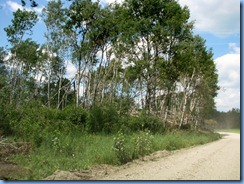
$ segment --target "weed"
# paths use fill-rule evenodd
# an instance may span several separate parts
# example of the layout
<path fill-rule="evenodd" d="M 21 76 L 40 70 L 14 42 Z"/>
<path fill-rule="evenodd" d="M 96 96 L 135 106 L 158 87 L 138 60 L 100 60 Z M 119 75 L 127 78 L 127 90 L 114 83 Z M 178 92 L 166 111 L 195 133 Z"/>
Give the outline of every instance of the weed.
<path fill-rule="evenodd" d="M 144 130 L 146 131 L 140 131 L 134 139 L 134 149 L 133 158 L 137 158 L 141 156 L 147 155 L 147 154 L 151 153 L 152 149 L 152 146 L 153 138 L 149 130 Z"/>
<path fill-rule="evenodd" d="M 73 132 L 68 134 L 60 131 L 54 132 L 46 135 L 42 142 L 40 147 L 37 147 L 27 154 L 20 154 L 12 156 L 10 159 L 29 171 L 27 174 L 15 179 L 34 180 L 42 179 L 50 175 L 57 170 L 64 170 L 68 171 L 73 170 L 79 170 L 88 169 L 94 165 L 101 164 L 109 164 L 114 165 L 119 164 L 123 164 L 141 156 L 144 156 L 154 151 L 163 150 L 167 149 L 172 150 L 178 149 L 204 143 L 210 142 L 219 138 L 219 134 L 214 133 L 202 134 L 195 132 L 179 131 L 174 133 L 160 134 L 156 134 L 152 135 L 149 131 L 140 132 L 132 134 L 123 134 L 121 131 L 114 135 L 110 135 L 100 134 L 96 135 L 79 132 Z"/>
<path fill-rule="evenodd" d="M 130 152 L 127 148 L 126 145 L 125 136 L 120 130 L 117 135 L 114 138 L 113 150 L 115 150 L 116 155 L 120 163 L 122 164 L 126 163 L 131 160 Z"/>

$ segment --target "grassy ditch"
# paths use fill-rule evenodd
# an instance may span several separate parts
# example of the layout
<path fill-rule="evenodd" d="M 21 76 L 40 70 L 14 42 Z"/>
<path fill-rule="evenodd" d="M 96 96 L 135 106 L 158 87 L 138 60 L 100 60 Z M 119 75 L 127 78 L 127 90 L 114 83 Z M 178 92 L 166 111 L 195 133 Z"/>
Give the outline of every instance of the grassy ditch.
<path fill-rule="evenodd" d="M 57 170 L 77 171 L 85 169 L 88 169 L 94 165 L 101 164 L 121 165 L 132 160 L 159 150 L 174 150 L 178 149 L 206 143 L 216 140 L 220 138 L 219 134 L 215 133 L 202 133 L 190 131 L 177 131 L 163 134 L 152 134 L 148 131 L 129 134 L 123 134 L 122 132 L 112 135 L 108 135 L 100 134 L 96 135 L 80 133 L 75 133 L 63 135 L 62 134 L 56 135 L 47 135 L 45 141 L 44 139 L 40 147 L 35 148 L 27 154 L 18 154 L 11 157 L 10 159 L 26 170 L 27 174 L 20 176 L 13 176 L 14 179 L 25 180 L 37 180 L 42 179 L 50 175 Z"/>

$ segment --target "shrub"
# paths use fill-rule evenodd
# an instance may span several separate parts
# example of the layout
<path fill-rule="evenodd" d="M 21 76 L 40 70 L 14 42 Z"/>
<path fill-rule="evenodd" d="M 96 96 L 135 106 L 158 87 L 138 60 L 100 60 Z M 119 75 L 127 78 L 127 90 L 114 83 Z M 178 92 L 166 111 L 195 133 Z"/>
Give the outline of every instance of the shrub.
<path fill-rule="evenodd" d="M 149 130 L 144 130 L 146 131 L 141 131 L 140 130 L 139 135 L 137 135 L 134 139 L 133 144 L 134 142 L 134 149 L 133 158 L 137 158 L 141 156 L 144 156 L 148 154 L 153 151 L 152 150 L 153 136 L 151 134 Z"/>
<path fill-rule="evenodd" d="M 1 105 L 0 103 L 0 133 L 1 131 L 0 136 L 3 134 L 6 135 L 11 135 L 13 133 L 10 123 L 11 119 L 15 117 L 15 115 L 13 114 L 15 114 L 13 109 L 9 106 L 5 105 L 5 108 L 2 103 Z"/>
<path fill-rule="evenodd" d="M 132 159 L 136 159 L 140 157 L 144 156 L 152 152 L 153 150 L 153 146 L 152 148 L 153 142 L 153 136 L 152 136 L 150 131 L 148 130 L 144 130 L 146 131 L 141 131 L 137 133 L 132 136 L 127 135 L 127 136 L 120 131 L 117 133 L 114 139 L 113 148 L 115 150 L 116 156 L 121 165 L 128 162 L 132 160 Z"/>
<path fill-rule="evenodd" d="M 25 110 L 24 111 L 18 110 L 16 114 L 16 117 L 11 119 L 10 124 L 15 136 L 31 143 L 39 147 L 41 143 L 46 136 L 47 135 L 54 132 L 56 130 L 61 131 L 65 133 L 67 133 L 76 129 L 76 127 L 69 121 L 63 119 L 59 116 L 60 112 L 59 110 L 46 108 L 44 107 L 38 107 L 34 108 L 25 108 Z"/>
<path fill-rule="evenodd" d="M 15 121 L 16 120 L 11 121 L 11 125 L 14 132 L 15 132 L 15 136 L 16 136 L 37 146 L 41 146 L 40 145 L 42 141 L 42 132 L 44 131 L 41 124 L 42 121 L 41 120 L 37 120 L 30 117 L 23 117 L 19 122 Z"/>
<path fill-rule="evenodd" d="M 128 162 L 132 160 L 130 152 L 127 146 L 126 147 L 126 143 L 125 136 L 120 130 L 114 138 L 113 149 L 113 151 L 114 149 L 118 160 L 121 163 L 119 164 L 123 164 Z"/>
<path fill-rule="evenodd" d="M 85 127 L 87 123 L 88 116 L 88 112 L 84 109 L 80 107 L 73 106 L 69 106 L 67 107 L 61 111 L 60 110 L 60 114 L 62 118 L 63 119 L 68 121 L 75 125 L 76 125 L 83 130 Z"/>
<path fill-rule="evenodd" d="M 153 133 L 160 133 L 164 131 L 163 123 L 162 122 L 159 118 L 154 115 L 150 114 L 147 114 L 143 112 L 138 116 L 132 116 L 129 118 L 129 122 L 128 125 L 133 132 L 138 131 L 149 130 Z"/>
<path fill-rule="evenodd" d="M 77 145 L 76 141 L 77 142 L 79 142 L 79 138 L 78 140 L 74 139 L 74 137 L 72 135 L 68 134 L 65 136 L 64 133 L 63 133 L 59 131 L 54 131 L 53 134 L 48 136 L 49 137 L 48 139 L 50 140 L 45 140 L 49 142 L 49 144 L 57 156 L 58 155 L 69 156 L 73 156 L 74 153 Z M 81 144 L 78 146 L 82 147 L 82 144 Z"/>
<path fill-rule="evenodd" d="M 88 132 L 97 133 L 97 132 L 112 133 L 116 132 L 118 129 L 119 116 L 115 108 L 111 106 L 94 106 L 90 111 L 88 118 L 87 124 L 87 128 Z"/>
<path fill-rule="evenodd" d="M 129 122 L 133 117 L 127 115 L 127 116 L 125 115 L 124 115 L 120 116 L 120 117 L 118 125 L 119 131 L 120 129 L 123 133 L 127 134 L 131 134 L 132 133 L 132 129 L 129 125 Z"/>
<path fill-rule="evenodd" d="M 142 120 L 144 123 L 144 129 L 147 129 L 154 133 L 158 132 L 159 133 L 163 132 L 164 130 L 163 122 L 157 117 L 154 115 L 150 114 L 146 115 L 148 114 L 143 114 L 141 115 Z"/>

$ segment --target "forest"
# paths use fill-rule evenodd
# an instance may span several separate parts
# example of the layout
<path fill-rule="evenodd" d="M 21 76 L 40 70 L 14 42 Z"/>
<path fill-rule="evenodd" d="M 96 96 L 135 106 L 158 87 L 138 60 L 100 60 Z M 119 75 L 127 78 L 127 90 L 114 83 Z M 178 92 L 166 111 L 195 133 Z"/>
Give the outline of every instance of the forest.
<path fill-rule="evenodd" d="M 42 18 L 45 23 L 47 31 L 45 35 L 46 44 L 40 45 L 31 39 L 31 30 L 38 20 L 36 13 L 25 10 L 17 10 L 14 14 L 12 24 L 5 28 L 9 43 L 8 53 L 2 47 L 1 52 L 1 104 L 5 110 L 12 108 L 16 110 L 23 109 L 31 105 L 44 107 L 50 109 L 64 110 L 73 106 L 84 111 L 111 107 L 118 116 L 129 115 L 144 113 L 161 119 L 163 128 L 173 125 L 180 127 L 186 123 L 196 127 L 203 122 L 205 116 L 215 108 L 214 98 L 217 94 L 218 87 L 217 83 L 218 78 L 211 50 L 206 49 L 205 42 L 201 37 L 193 35 L 193 23 L 188 21 L 190 14 L 187 7 L 182 7 L 175 1 L 168 0 L 146 1 L 139 2 L 132 0 L 126 1 L 122 4 L 111 4 L 103 8 L 98 2 L 94 2 L 89 1 L 73 1 L 67 9 L 61 1 L 50 1 L 43 11 Z M 77 70 L 72 79 L 65 76 L 69 62 L 73 63 Z M 106 128 L 101 127 L 99 131 Z M 5 112 L 0 114 L 9 114 Z"/>
<path fill-rule="evenodd" d="M 6 48 L 0 47 L 0 135 L 12 137 L 16 139 L 28 142 L 35 148 L 51 145 L 60 152 L 66 150 L 65 154 L 71 155 L 76 152 L 69 141 L 70 146 L 66 145 L 64 137 L 70 135 L 75 139 L 74 135 L 98 136 L 105 135 L 117 135 L 117 143 L 121 143 L 124 135 L 143 131 L 142 140 L 147 140 L 147 133 L 158 135 L 169 131 L 185 129 L 195 131 L 205 127 L 212 127 L 213 121 L 221 122 L 221 113 L 216 111 L 214 99 L 219 91 L 217 70 L 214 63 L 212 51 L 206 48 L 205 40 L 199 36 L 193 34 L 194 22 L 189 21 L 190 13 L 187 7 L 181 7 L 176 0 L 126 0 L 120 4 L 115 2 L 105 6 L 90 0 L 75 0 L 71 1 L 51 0 L 43 10 L 40 18 L 34 11 L 20 10 L 14 12 L 11 24 L 4 29 L 7 35 L 9 44 Z M 32 39 L 32 29 L 40 19 L 45 23 L 46 31 L 44 37 L 46 43 L 41 45 Z M 125 158 L 120 152 L 118 157 L 121 163 L 126 162 L 132 158 Z M 72 75 L 68 75 L 70 65 L 74 65 L 76 70 Z M 219 113 L 218 119 L 213 117 Z M 116 144 L 119 151 L 121 145 Z"/>

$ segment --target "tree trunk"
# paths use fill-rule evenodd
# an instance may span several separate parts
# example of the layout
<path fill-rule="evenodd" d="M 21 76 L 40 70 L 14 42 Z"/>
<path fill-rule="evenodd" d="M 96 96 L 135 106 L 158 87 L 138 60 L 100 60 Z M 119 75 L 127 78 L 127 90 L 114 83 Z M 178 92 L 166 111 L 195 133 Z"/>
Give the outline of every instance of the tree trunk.
<path fill-rule="evenodd" d="M 187 102 L 188 98 L 188 95 L 191 84 L 192 83 L 195 72 L 195 67 L 192 74 L 192 75 L 189 81 L 188 81 L 186 86 L 184 90 L 184 99 L 183 108 L 180 121 L 179 128 L 180 129 L 182 127 L 184 120 L 186 109 Z"/>
<path fill-rule="evenodd" d="M 184 95 L 184 99 L 183 108 L 180 121 L 179 125 L 179 129 L 182 127 L 185 116 L 186 108 L 188 97 L 187 91 L 185 89 Z"/>
<path fill-rule="evenodd" d="M 56 108 L 59 109 L 60 107 L 60 98 L 61 94 L 62 82 L 62 76 L 60 76 L 59 79 L 58 89 L 58 93 L 57 106 Z"/>

